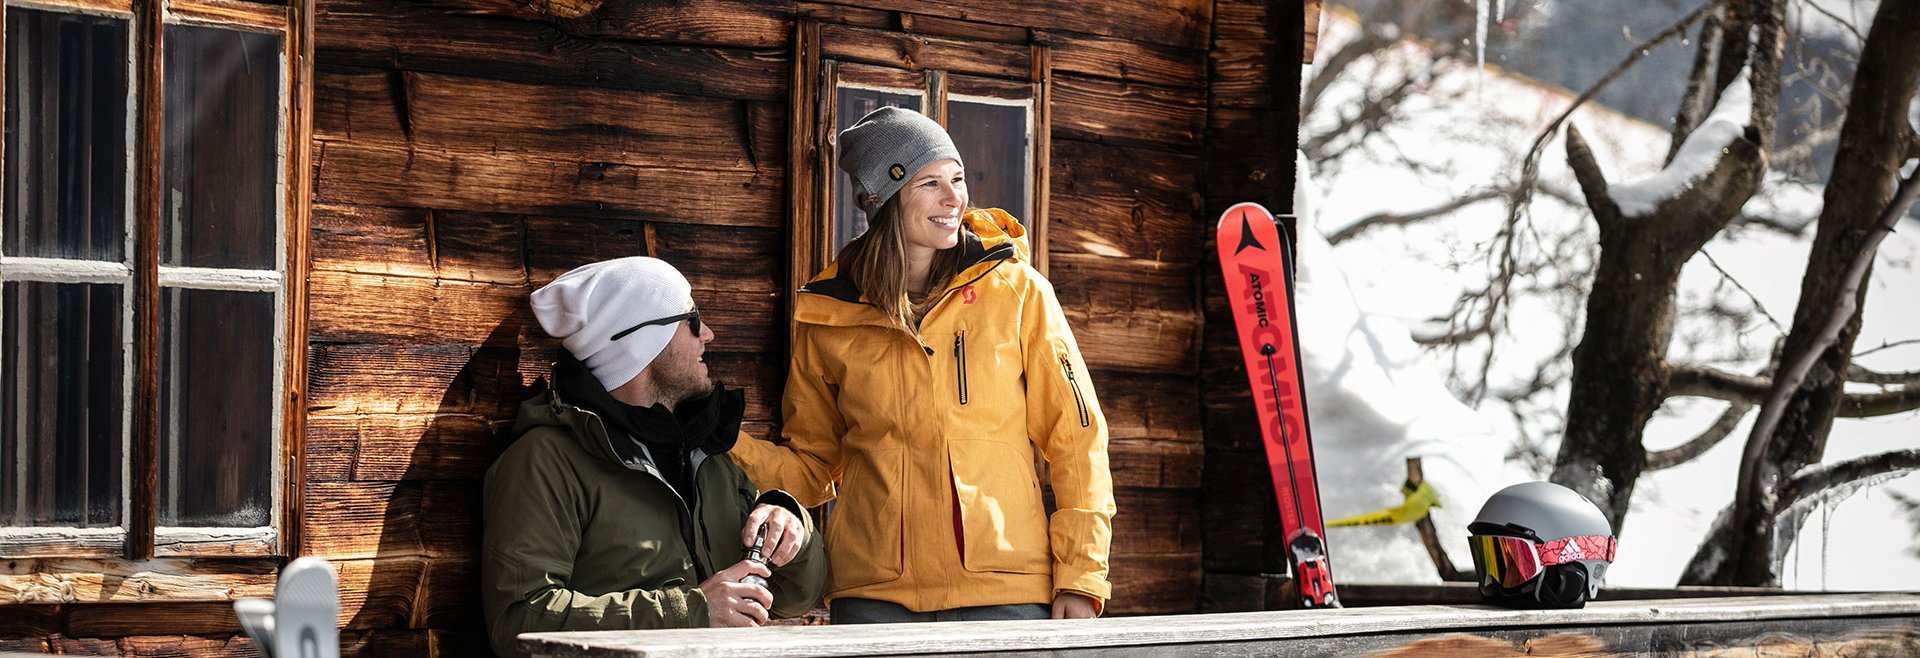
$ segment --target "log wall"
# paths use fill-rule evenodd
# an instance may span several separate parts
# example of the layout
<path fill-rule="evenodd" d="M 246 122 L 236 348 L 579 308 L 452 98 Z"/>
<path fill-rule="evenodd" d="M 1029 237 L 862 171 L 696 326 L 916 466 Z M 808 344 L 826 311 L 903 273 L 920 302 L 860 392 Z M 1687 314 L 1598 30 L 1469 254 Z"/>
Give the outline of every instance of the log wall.
<path fill-rule="evenodd" d="M 943 49 L 1045 43 L 1052 58 L 1049 273 L 1085 353 L 1112 428 L 1111 454 L 1119 504 L 1113 558 L 1114 614 L 1185 613 L 1201 608 L 1203 566 L 1250 564 L 1217 558 L 1214 546 L 1246 546 L 1245 519 L 1212 513 L 1219 500 L 1259 499 L 1258 484 L 1203 488 L 1224 467 L 1213 455 L 1226 410 L 1204 346 L 1232 345 L 1204 330 L 1201 282 L 1214 272 L 1208 217 L 1227 201 L 1279 194 L 1278 181 L 1291 181 L 1292 102 L 1271 101 L 1294 75 L 1301 29 L 1293 3 L 1250 0 L 1115 0 L 1092 12 L 1081 3 L 1008 0 L 854 0 L 822 5 L 779 0 L 316 0 L 304 508 L 299 552 L 330 559 L 341 571 L 346 655 L 485 655 L 477 582 L 481 476 L 504 445 L 515 405 L 539 386 L 556 347 L 532 319 L 526 296 L 563 271 L 590 261 L 641 254 L 665 258 L 687 273 L 716 336 L 708 359 L 718 378 L 747 392 L 749 433 L 777 434 L 788 290 L 788 120 L 794 25 L 799 18 L 914 34 L 873 57 L 938 58 Z M 253 655 L 225 602 L 0 606 L 0 648 L 151 655 Z"/>
<path fill-rule="evenodd" d="M 1271 480 L 1219 267 L 1210 260 L 1201 270 L 1204 328 L 1199 354 L 1204 440 L 1203 517 L 1204 579 L 1199 607 L 1204 612 L 1263 610 L 1289 606 L 1283 574 L 1288 570 Z M 1209 55 L 1212 68 L 1204 184 L 1206 215 L 1214 219 L 1236 202 L 1259 201 L 1278 216 L 1292 213 L 1301 64 L 1312 62 L 1312 31 L 1317 29 L 1320 0 L 1306 0 L 1298 12 L 1290 4 L 1247 0 L 1220 0 L 1216 3 L 1214 38 Z M 1209 231 L 1202 250 L 1214 254 L 1215 247 Z"/>

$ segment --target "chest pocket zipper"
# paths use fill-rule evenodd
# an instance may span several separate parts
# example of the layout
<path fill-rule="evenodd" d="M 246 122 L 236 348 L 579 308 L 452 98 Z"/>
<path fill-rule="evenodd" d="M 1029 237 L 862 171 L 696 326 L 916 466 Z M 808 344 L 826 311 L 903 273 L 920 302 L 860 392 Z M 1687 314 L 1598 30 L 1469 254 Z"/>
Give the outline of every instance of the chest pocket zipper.
<path fill-rule="evenodd" d="M 954 351 L 959 404 L 966 405 L 969 401 L 965 344 L 964 332 L 956 332 L 954 346 Z"/>
<path fill-rule="evenodd" d="M 1066 357 L 1061 357 L 1060 362 L 1069 387 L 1073 393 L 1077 409 L 1080 426 L 1084 428 L 1090 425 L 1089 412 L 1070 359 Z"/>

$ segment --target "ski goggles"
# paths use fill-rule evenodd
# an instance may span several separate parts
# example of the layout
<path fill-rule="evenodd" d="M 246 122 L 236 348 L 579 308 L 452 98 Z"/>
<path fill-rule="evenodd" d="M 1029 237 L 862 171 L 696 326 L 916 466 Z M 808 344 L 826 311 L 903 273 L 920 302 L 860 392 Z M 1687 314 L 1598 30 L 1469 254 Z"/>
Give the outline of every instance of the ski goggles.
<path fill-rule="evenodd" d="M 1601 560 L 1611 563 L 1615 556 L 1617 541 L 1616 537 L 1595 535 L 1575 536 L 1541 542 L 1523 537 L 1492 535 L 1473 535 L 1469 537 L 1476 575 L 1482 586 L 1496 585 L 1509 590 L 1517 589 L 1539 577 L 1550 566 L 1588 560 Z"/>

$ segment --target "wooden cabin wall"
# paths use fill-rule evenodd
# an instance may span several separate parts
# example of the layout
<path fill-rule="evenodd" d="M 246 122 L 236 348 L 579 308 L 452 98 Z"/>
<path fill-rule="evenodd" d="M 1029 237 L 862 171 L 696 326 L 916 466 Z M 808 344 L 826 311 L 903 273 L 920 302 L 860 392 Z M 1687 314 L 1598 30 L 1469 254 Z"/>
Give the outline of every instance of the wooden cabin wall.
<path fill-rule="evenodd" d="M 477 588 L 480 477 L 503 443 L 514 405 L 545 371 L 553 349 L 525 307 L 529 292 L 570 267 L 612 257 L 655 254 L 686 271 L 717 337 L 709 360 L 721 380 L 747 390 L 749 432 L 776 433 L 785 361 L 787 227 L 788 97 L 794 20 L 802 15 L 977 39 L 1027 38 L 1050 44 L 1054 60 L 1051 277 L 1082 344 L 1113 428 L 1112 454 L 1120 507 L 1113 560 L 1116 614 L 1191 612 L 1196 606 L 1200 576 L 1200 442 L 1196 268 L 1203 260 L 1195 216 L 1206 114 L 1206 69 L 1212 0 L 1130 0 L 1093 13 L 1071 3 L 863 1 L 844 6 L 720 0 L 548 3 L 511 0 L 320 0 L 318 12 L 308 473 L 304 552 L 333 559 L 342 569 L 343 622 L 353 654 L 385 654 L 397 647 L 455 655 L 482 650 Z"/>
<path fill-rule="evenodd" d="M 1217 266 L 1202 268 L 1205 332 L 1200 351 L 1204 430 L 1204 579 L 1199 607 L 1204 613 L 1290 608 L 1287 559 L 1270 474 L 1220 270 Z M 1205 205 L 1208 217 L 1217 217 L 1236 202 L 1259 201 L 1277 215 L 1292 213 L 1302 63 L 1311 63 L 1322 1 L 1306 0 L 1299 4 L 1256 0 L 1217 0 L 1212 45 Z M 1209 234 L 1205 249 L 1210 254 L 1216 249 Z"/>

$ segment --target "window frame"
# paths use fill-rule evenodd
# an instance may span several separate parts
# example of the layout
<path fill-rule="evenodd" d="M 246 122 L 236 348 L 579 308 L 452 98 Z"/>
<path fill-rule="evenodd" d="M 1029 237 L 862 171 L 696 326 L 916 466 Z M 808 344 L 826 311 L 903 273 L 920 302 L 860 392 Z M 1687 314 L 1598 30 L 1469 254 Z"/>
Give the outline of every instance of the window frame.
<path fill-rule="evenodd" d="M 1011 100 L 1001 95 L 1017 88 L 1027 101 L 1033 134 L 1028 177 L 1030 216 L 1020 218 L 1026 230 L 1034 267 L 1044 274 L 1048 271 L 1047 230 L 1049 212 L 1051 59 L 1049 47 L 1030 38 L 1020 45 L 1002 41 L 974 42 L 906 31 L 823 22 L 820 17 L 804 16 L 795 23 L 789 150 L 790 250 L 789 288 L 797 289 L 832 261 L 835 183 L 838 173 L 833 161 L 837 135 L 837 91 L 843 86 L 922 93 L 928 116 L 945 126 L 949 98 Z M 927 59 L 951 64 L 939 69 L 920 66 L 915 56 L 924 49 Z M 788 316 L 791 322 L 793 301 L 790 296 Z"/>
<path fill-rule="evenodd" d="M 123 394 L 121 525 L 112 528 L 26 527 L 0 528 L 0 558 L 122 558 L 131 562 L 106 565 L 173 563 L 211 557 L 244 559 L 294 556 L 298 552 L 302 486 L 300 438 L 304 435 L 306 362 L 306 284 L 311 148 L 313 2 L 296 0 L 282 6 L 227 0 L 0 0 L 0 66 L 4 66 L 5 7 L 109 17 L 128 20 L 128 144 L 126 232 L 123 262 L 7 257 L 0 266 L 4 280 L 74 282 L 67 279 L 107 279 L 122 286 Z M 262 33 L 279 36 L 279 77 L 275 102 L 274 270 L 263 270 L 161 265 L 163 92 L 165 30 L 175 24 Z M 164 321 L 161 295 L 166 289 L 271 292 L 274 296 L 274 390 L 270 420 L 269 525 L 250 528 L 158 527 L 160 439 L 160 325 Z M 204 591 L 181 595 L 194 601 L 207 597 Z"/>

